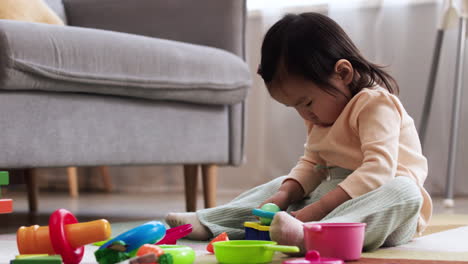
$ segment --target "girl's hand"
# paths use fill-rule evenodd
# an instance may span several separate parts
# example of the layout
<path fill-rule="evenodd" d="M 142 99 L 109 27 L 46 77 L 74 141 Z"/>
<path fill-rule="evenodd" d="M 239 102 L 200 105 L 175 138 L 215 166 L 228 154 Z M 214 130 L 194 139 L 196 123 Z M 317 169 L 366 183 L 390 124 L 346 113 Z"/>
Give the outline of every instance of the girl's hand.
<path fill-rule="evenodd" d="M 282 210 L 286 210 L 289 206 L 289 205 L 302 199 L 304 195 L 304 191 L 302 187 L 296 180 L 292 179 L 286 179 L 283 183 L 279 189 L 276 193 L 261 204 L 260 204 L 259 208 L 267 203 L 273 203 L 277 205 Z"/>
<path fill-rule="evenodd" d="M 319 221 L 322 219 L 340 205 L 352 198 L 339 186 L 333 190 L 329 192 L 325 195 L 318 201 L 305 207 L 302 209 L 295 212 L 291 212 L 291 214 L 301 221 L 306 222 L 315 221 Z"/>
<path fill-rule="evenodd" d="M 324 218 L 327 214 L 327 213 L 322 206 L 320 202 L 316 202 L 307 206 L 302 209 L 297 211 L 291 212 L 291 216 L 292 214 L 297 219 L 303 222 L 318 221 L 319 221 Z"/>
<path fill-rule="evenodd" d="M 287 192 L 280 190 L 279 191 L 275 193 L 275 194 L 266 200 L 261 204 L 260 204 L 258 208 L 261 208 L 264 204 L 269 203 L 273 203 L 277 205 L 281 210 L 285 210 L 288 208 L 289 204 L 289 195 Z"/>

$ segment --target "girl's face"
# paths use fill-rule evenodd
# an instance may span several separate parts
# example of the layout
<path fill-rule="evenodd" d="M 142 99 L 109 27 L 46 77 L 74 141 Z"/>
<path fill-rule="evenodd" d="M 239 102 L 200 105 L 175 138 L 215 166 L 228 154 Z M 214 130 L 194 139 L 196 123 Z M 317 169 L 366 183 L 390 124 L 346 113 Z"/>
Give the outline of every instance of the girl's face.
<path fill-rule="evenodd" d="M 351 93 L 348 87 L 348 78 L 344 78 L 339 74 L 334 74 L 329 82 L 341 92 L 333 95 L 322 90 L 313 82 L 297 76 L 287 76 L 279 82 L 274 81 L 267 86 L 271 96 L 277 101 L 289 107 L 294 107 L 303 119 L 310 121 L 315 125 L 326 127 L 332 125 L 341 113 L 351 97 Z"/>

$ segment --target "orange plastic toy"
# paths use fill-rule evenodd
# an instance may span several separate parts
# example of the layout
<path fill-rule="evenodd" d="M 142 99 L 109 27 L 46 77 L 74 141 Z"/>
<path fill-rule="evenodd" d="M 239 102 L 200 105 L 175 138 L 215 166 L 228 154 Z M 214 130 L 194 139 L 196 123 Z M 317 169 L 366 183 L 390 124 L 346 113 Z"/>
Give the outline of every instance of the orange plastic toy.
<path fill-rule="evenodd" d="M 59 254 L 64 255 L 60 252 L 56 252 L 57 246 L 76 251 L 85 245 L 95 242 L 109 239 L 111 235 L 111 228 L 109 222 L 104 219 L 82 223 L 75 223 L 69 219 L 73 218 L 75 221 L 76 219 L 71 213 L 63 209 L 59 209 L 51 215 L 51 219 L 59 213 L 60 217 L 65 219 L 65 221 L 55 221 L 54 228 L 49 228 L 49 226 L 45 226 L 41 227 L 37 225 L 26 227 L 20 227 L 17 232 L 17 245 L 20 254 Z M 64 261 L 66 263 L 71 263 L 76 261 Z M 58 216 L 54 218 L 61 220 Z M 53 223 L 54 221 L 49 221 L 49 224 Z M 59 239 L 55 238 L 59 235 Z"/>

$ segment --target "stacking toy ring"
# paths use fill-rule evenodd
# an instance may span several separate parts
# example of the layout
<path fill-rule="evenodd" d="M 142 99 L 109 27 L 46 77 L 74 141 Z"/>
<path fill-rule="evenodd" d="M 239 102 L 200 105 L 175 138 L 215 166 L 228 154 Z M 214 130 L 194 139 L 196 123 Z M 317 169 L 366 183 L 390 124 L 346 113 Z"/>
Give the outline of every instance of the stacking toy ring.
<path fill-rule="evenodd" d="M 256 208 L 252 210 L 252 214 L 256 216 L 266 218 L 273 219 L 276 213 L 275 212 L 271 212 Z"/>
<path fill-rule="evenodd" d="M 52 213 L 49 219 L 49 234 L 51 243 L 53 248 L 56 253 L 61 255 L 64 263 L 67 264 L 79 264 L 84 254 L 84 246 L 74 249 L 68 241 L 65 232 L 65 225 L 78 223 L 78 222 L 74 215 L 70 212 L 64 209 L 60 209 Z"/>
<path fill-rule="evenodd" d="M 276 204 L 272 203 L 266 203 L 259 209 L 257 208 L 253 209 L 252 213 L 257 216 L 260 217 L 260 223 L 263 225 L 270 225 L 275 214 L 281 210 Z"/>

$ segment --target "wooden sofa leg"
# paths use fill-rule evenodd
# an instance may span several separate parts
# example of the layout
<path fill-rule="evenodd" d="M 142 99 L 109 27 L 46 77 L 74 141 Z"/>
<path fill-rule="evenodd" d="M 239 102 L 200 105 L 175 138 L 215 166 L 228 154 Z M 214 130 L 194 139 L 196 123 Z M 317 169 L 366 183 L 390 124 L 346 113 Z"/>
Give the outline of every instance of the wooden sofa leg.
<path fill-rule="evenodd" d="M 67 167 L 67 171 L 69 187 L 69 192 L 71 197 L 73 198 L 77 198 L 78 196 L 78 184 L 77 167 Z"/>
<path fill-rule="evenodd" d="M 99 166 L 99 170 L 102 178 L 103 179 L 103 183 L 104 189 L 106 192 L 111 192 L 113 189 L 112 183 L 109 171 L 108 166 Z"/>
<path fill-rule="evenodd" d="M 197 191 L 198 169 L 198 165 L 184 165 L 184 185 L 185 189 L 186 211 L 189 212 L 195 212 L 196 210 L 197 198 Z"/>
<path fill-rule="evenodd" d="M 37 212 L 38 208 L 38 186 L 37 177 L 35 169 L 25 169 L 24 174 L 27 186 L 27 190 L 29 209 L 29 213 L 33 213 Z"/>
<path fill-rule="evenodd" d="M 204 200 L 204 202 L 205 208 L 209 208 L 217 206 L 216 205 L 216 196 L 217 174 L 217 165 L 208 164 L 206 165 L 202 165 L 203 188 Z"/>

